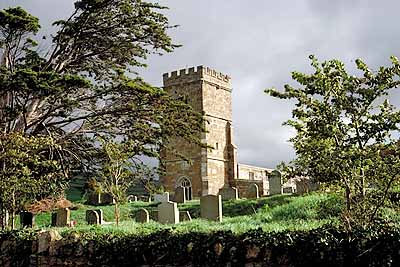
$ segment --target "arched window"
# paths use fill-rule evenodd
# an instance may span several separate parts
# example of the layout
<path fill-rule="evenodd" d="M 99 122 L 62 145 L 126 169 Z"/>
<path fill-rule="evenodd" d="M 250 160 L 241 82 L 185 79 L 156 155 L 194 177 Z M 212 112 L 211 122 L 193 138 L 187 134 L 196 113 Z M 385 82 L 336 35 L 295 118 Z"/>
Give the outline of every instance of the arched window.
<path fill-rule="evenodd" d="M 187 200 L 192 200 L 192 186 L 191 181 L 187 178 L 185 177 L 181 177 L 178 181 L 176 185 L 176 187 L 182 186 L 185 190 L 186 201 Z"/>

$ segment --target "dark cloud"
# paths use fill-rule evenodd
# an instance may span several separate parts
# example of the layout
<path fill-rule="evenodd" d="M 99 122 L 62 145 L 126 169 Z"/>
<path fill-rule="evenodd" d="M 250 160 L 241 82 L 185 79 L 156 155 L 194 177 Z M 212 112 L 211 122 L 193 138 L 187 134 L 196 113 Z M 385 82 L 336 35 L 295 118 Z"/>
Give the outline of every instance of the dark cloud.
<path fill-rule="evenodd" d="M 287 140 L 294 134 L 290 128 L 281 126 L 282 122 L 290 118 L 293 104 L 270 97 L 263 93 L 264 88 L 274 87 L 282 88 L 285 83 L 291 83 L 290 72 L 294 70 L 310 72 L 308 56 L 313 53 L 322 60 L 337 58 L 345 63 L 350 71 L 354 71 L 354 59 L 362 58 L 373 67 L 389 64 L 389 55 L 400 55 L 400 29 L 398 25 L 398 13 L 400 2 L 393 0 L 379 1 L 365 0 L 339 1 L 317 0 L 247 1 L 237 0 L 224 1 L 208 0 L 169 0 L 160 2 L 170 7 L 166 12 L 172 23 L 181 25 L 170 32 L 175 41 L 184 46 L 170 54 L 162 56 L 151 56 L 148 61 L 149 67 L 138 72 L 151 83 L 161 86 L 162 73 L 191 66 L 206 65 L 230 75 L 233 82 L 233 109 L 235 133 L 235 140 L 239 148 L 239 158 L 241 162 L 269 167 L 274 167 L 277 163 L 294 157 L 293 151 Z M 12 5 L 20 5 L 41 18 L 43 23 L 48 27 L 53 20 L 67 17 L 72 9 L 73 0 L 1 0 L 0 8 Z M 391 95 L 391 101 L 400 104 L 400 93 Z"/>

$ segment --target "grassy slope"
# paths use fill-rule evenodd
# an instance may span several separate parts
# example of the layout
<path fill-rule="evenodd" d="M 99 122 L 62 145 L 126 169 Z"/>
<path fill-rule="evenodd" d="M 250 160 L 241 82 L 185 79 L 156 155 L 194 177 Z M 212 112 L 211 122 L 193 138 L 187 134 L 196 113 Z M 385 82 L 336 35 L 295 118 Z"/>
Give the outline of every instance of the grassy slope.
<path fill-rule="evenodd" d="M 242 233 L 248 230 L 255 229 L 260 227 L 267 231 L 282 231 L 288 229 L 313 229 L 322 225 L 330 223 L 334 224 L 338 223 L 338 216 L 340 212 L 341 202 L 339 198 L 334 195 L 322 194 L 316 193 L 304 196 L 300 196 L 280 195 L 251 200 L 224 201 L 223 206 L 223 222 L 219 223 L 207 221 L 199 218 L 199 200 L 191 201 L 187 203 L 178 205 L 180 210 L 188 210 L 192 216 L 192 222 L 183 222 L 177 225 L 162 225 L 154 221 L 147 224 L 135 223 L 133 218 L 136 211 L 141 208 L 145 208 L 151 211 L 158 209 L 156 204 L 140 202 L 125 204 L 121 206 L 121 213 L 122 221 L 120 227 L 116 227 L 111 225 L 98 227 L 85 225 L 85 213 L 87 209 L 93 209 L 100 208 L 78 204 L 79 210 L 72 210 L 71 219 L 77 221 L 78 225 L 74 230 L 81 231 L 96 230 L 93 232 L 122 232 L 142 234 L 150 233 L 156 230 L 163 229 L 172 229 L 179 232 L 199 231 L 203 232 L 223 230 L 230 230 L 236 233 Z M 50 223 L 50 213 L 36 215 L 36 222 L 39 227 L 48 227 Z M 114 206 L 103 206 L 102 208 L 106 222 L 113 220 Z M 71 228 L 65 228 L 61 231 L 71 231 Z"/>

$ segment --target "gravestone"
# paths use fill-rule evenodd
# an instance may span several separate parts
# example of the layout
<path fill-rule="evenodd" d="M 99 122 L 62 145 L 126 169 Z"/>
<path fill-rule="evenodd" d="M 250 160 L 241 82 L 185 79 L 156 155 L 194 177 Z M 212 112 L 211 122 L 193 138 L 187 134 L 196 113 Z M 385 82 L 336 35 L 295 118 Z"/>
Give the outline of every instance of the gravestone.
<path fill-rule="evenodd" d="M 179 221 L 192 221 L 191 215 L 190 215 L 189 211 L 179 211 Z"/>
<path fill-rule="evenodd" d="M 8 227 L 9 223 L 9 214 L 7 210 L 3 209 L 1 210 L 0 211 L 0 229 L 4 229 Z"/>
<path fill-rule="evenodd" d="M 115 204 L 115 200 L 112 196 L 111 194 L 107 193 L 102 193 L 101 196 L 101 202 L 99 202 L 103 205 L 108 205 Z"/>
<path fill-rule="evenodd" d="M 282 180 L 281 175 L 279 171 L 274 170 L 274 171 L 271 172 L 269 179 L 269 194 L 272 195 L 278 194 L 282 194 Z"/>
<path fill-rule="evenodd" d="M 293 194 L 294 192 L 294 188 L 291 186 L 286 186 L 288 187 L 283 187 L 282 191 L 284 192 L 282 193 L 288 193 Z"/>
<path fill-rule="evenodd" d="M 158 222 L 166 224 L 175 224 L 179 223 L 179 211 L 177 207 L 177 203 L 168 201 L 169 202 L 164 202 L 159 205 L 158 206 Z"/>
<path fill-rule="evenodd" d="M 99 218 L 99 224 L 103 224 L 104 223 L 104 219 L 103 210 L 99 209 L 95 209 L 97 210 L 93 210 L 98 214 Z"/>
<path fill-rule="evenodd" d="M 145 209 L 141 208 L 143 209 L 138 210 L 135 215 L 135 221 L 141 223 L 148 223 L 150 219 L 149 212 Z"/>
<path fill-rule="evenodd" d="M 27 227 L 31 227 L 30 228 L 35 226 L 35 217 L 33 213 L 32 212 L 24 211 L 20 213 L 20 223 L 23 228 Z"/>
<path fill-rule="evenodd" d="M 137 202 L 138 200 L 137 196 L 131 195 L 130 194 L 127 198 L 128 203 Z"/>
<path fill-rule="evenodd" d="M 301 179 L 296 181 L 296 193 L 302 195 L 300 194 L 308 193 L 310 190 L 309 185 L 309 181 L 305 179 Z"/>
<path fill-rule="evenodd" d="M 88 199 L 87 204 L 95 206 L 97 206 L 101 204 L 101 195 L 102 194 L 93 192 L 88 195 Z"/>
<path fill-rule="evenodd" d="M 219 190 L 219 195 L 221 195 L 222 200 L 229 200 L 234 199 L 232 200 L 237 200 L 239 199 L 238 194 L 238 190 L 234 187 L 224 187 Z"/>
<path fill-rule="evenodd" d="M 222 199 L 220 195 L 217 196 L 213 195 L 208 195 L 200 198 L 200 208 L 201 218 L 207 219 L 209 220 L 222 222 Z"/>
<path fill-rule="evenodd" d="M 56 213 L 56 219 L 55 226 L 57 227 L 61 227 L 70 226 L 70 210 L 67 208 L 62 208 L 64 209 L 59 209 Z"/>
<path fill-rule="evenodd" d="M 155 194 L 154 197 L 154 202 L 159 203 L 168 202 L 169 200 L 169 192 L 165 192 L 161 194 Z"/>
<path fill-rule="evenodd" d="M 100 224 L 100 220 L 99 215 L 95 210 L 87 210 L 86 213 L 86 218 L 87 224 L 92 225 L 98 225 Z"/>
<path fill-rule="evenodd" d="M 186 201 L 186 195 L 185 188 L 181 186 L 180 186 L 176 188 L 175 191 L 174 197 L 174 201 L 178 203 L 185 203 Z"/>
<path fill-rule="evenodd" d="M 252 184 L 248 187 L 247 194 L 247 198 L 252 199 L 258 199 L 259 197 L 259 189 L 257 184 Z"/>

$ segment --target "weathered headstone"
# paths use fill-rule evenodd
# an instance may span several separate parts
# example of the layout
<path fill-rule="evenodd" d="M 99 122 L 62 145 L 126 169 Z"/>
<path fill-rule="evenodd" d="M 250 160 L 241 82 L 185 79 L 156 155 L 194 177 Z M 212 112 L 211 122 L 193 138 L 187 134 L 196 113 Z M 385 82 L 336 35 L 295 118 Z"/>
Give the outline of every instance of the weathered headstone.
<path fill-rule="evenodd" d="M 217 196 L 213 195 L 208 195 L 200 198 L 200 208 L 201 218 L 207 219 L 209 220 L 222 222 L 222 199 L 220 195 Z"/>
<path fill-rule="evenodd" d="M 281 175 L 279 171 L 274 170 L 274 171 L 271 172 L 269 179 L 269 194 L 272 195 L 278 194 L 282 194 L 282 180 Z"/>
<path fill-rule="evenodd" d="M 95 206 L 97 206 L 101 204 L 101 194 L 99 193 L 93 192 L 88 195 L 88 197 L 87 204 Z"/>
<path fill-rule="evenodd" d="M 86 213 L 86 220 L 89 225 L 98 225 L 100 224 L 100 220 L 99 215 L 95 210 L 87 210 Z"/>
<path fill-rule="evenodd" d="M 169 192 L 165 192 L 161 194 L 155 194 L 154 197 L 154 202 L 161 203 L 170 201 L 169 200 Z"/>
<path fill-rule="evenodd" d="M 131 195 L 130 194 L 127 198 L 128 203 L 137 202 L 138 200 L 137 196 Z"/>
<path fill-rule="evenodd" d="M 288 193 L 293 194 L 294 192 L 294 188 L 291 186 L 286 186 L 288 187 L 283 187 L 282 191 L 284 192 L 282 193 Z"/>
<path fill-rule="evenodd" d="M 52 214 L 52 226 L 53 225 L 57 227 L 63 227 L 70 226 L 70 210 L 67 208 L 62 208 L 64 209 L 60 209 L 55 213 Z M 55 223 L 54 221 L 53 223 L 54 218 L 55 217 Z M 56 215 L 54 216 L 53 214 L 55 214 Z"/>
<path fill-rule="evenodd" d="M 34 227 L 35 225 L 35 216 L 32 212 L 24 211 L 20 213 L 20 223 L 23 228 L 28 227 Z"/>
<path fill-rule="evenodd" d="M 247 198 L 252 199 L 258 199 L 259 197 L 259 188 L 257 184 L 252 184 L 248 187 L 247 192 Z"/>
<path fill-rule="evenodd" d="M 149 212 L 145 209 L 141 208 L 143 209 L 138 210 L 135 215 L 135 218 L 136 222 L 143 223 L 148 223 L 150 219 Z"/>
<path fill-rule="evenodd" d="M 239 199 L 238 194 L 238 190 L 234 187 L 224 187 L 219 190 L 219 195 L 221 195 L 222 200 L 229 200 L 234 199 L 232 200 L 237 200 Z"/>
<path fill-rule="evenodd" d="M 178 203 L 185 203 L 186 201 L 186 197 L 185 188 L 181 186 L 180 186 L 176 188 L 175 191 L 174 197 L 174 201 Z"/>
<path fill-rule="evenodd" d="M 159 205 L 158 206 L 158 222 L 166 224 L 174 224 L 179 223 L 179 211 L 177 207 L 177 203 L 168 201 L 169 202 L 164 202 Z"/>
<path fill-rule="evenodd" d="M 189 211 L 179 211 L 179 219 L 181 222 L 184 221 L 192 221 L 191 215 L 190 215 Z"/>

